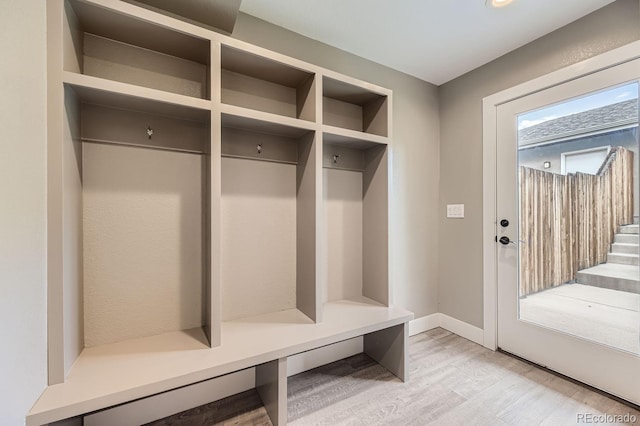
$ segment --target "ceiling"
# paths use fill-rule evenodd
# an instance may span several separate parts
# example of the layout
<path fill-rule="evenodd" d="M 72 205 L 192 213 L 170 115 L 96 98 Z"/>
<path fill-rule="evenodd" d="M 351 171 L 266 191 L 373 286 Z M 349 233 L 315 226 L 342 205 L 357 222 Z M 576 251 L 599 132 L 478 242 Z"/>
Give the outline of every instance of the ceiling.
<path fill-rule="evenodd" d="M 311 38 L 438 85 L 442 84 L 600 8 L 614 1 L 608 0 L 516 0 L 508 7 L 494 8 L 485 6 L 485 0 L 242 0 L 241 11 Z"/>

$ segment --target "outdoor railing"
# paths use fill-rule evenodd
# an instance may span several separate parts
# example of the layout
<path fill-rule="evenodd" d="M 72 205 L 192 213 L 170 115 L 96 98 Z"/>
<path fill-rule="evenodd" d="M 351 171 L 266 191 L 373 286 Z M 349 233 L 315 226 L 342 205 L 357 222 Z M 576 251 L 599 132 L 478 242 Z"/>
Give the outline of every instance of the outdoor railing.
<path fill-rule="evenodd" d="M 582 173 L 560 175 L 520 166 L 520 281 L 520 295 L 523 296 L 575 280 L 578 271 L 605 262 L 618 226 L 633 223 L 633 152 L 621 147 L 612 149 L 597 175 Z"/>

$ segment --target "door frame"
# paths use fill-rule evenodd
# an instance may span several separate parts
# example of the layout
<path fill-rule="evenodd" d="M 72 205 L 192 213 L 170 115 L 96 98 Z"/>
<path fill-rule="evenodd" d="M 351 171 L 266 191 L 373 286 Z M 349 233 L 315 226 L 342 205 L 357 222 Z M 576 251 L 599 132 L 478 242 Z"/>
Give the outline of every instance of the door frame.
<path fill-rule="evenodd" d="M 496 211 L 496 167 L 497 145 L 497 109 L 499 105 L 602 70 L 640 58 L 640 41 L 636 41 L 526 82 L 483 98 L 483 230 L 483 345 L 489 349 L 494 350 L 498 349 L 497 328 L 498 290 L 497 281 L 497 245 L 494 238 L 497 234 Z"/>

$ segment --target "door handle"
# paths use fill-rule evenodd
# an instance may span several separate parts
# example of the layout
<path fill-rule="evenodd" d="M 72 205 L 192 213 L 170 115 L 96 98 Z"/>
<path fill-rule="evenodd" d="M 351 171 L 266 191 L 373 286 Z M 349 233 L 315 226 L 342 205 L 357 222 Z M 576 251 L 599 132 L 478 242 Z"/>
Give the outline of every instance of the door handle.
<path fill-rule="evenodd" d="M 517 245 L 516 241 L 513 241 L 508 238 L 510 237 L 504 236 L 503 236 L 498 239 L 497 235 L 495 239 L 497 243 L 498 242 L 499 242 L 504 245 L 508 245 L 510 244 Z M 517 240 L 521 243 L 528 244 L 528 242 L 524 240 Z"/>
<path fill-rule="evenodd" d="M 512 244 L 516 245 L 516 242 L 510 240 L 509 237 L 505 236 L 503 236 L 498 239 L 496 238 L 497 242 L 499 242 L 504 245 L 507 245 Z"/>

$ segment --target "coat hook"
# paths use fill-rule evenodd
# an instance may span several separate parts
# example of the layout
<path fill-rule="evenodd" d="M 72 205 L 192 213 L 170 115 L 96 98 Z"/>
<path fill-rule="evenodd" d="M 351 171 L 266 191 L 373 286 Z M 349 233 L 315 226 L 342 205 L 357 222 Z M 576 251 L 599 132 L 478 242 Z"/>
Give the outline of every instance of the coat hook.
<path fill-rule="evenodd" d="M 258 144 L 257 147 L 257 153 L 260 154 L 261 154 L 262 148 L 262 144 Z"/>
<path fill-rule="evenodd" d="M 333 162 L 334 164 L 337 163 L 340 156 L 341 155 L 333 155 Z"/>
<path fill-rule="evenodd" d="M 148 138 L 150 141 L 154 132 L 152 128 L 149 125 L 146 131 L 147 136 L 148 134 Z"/>

